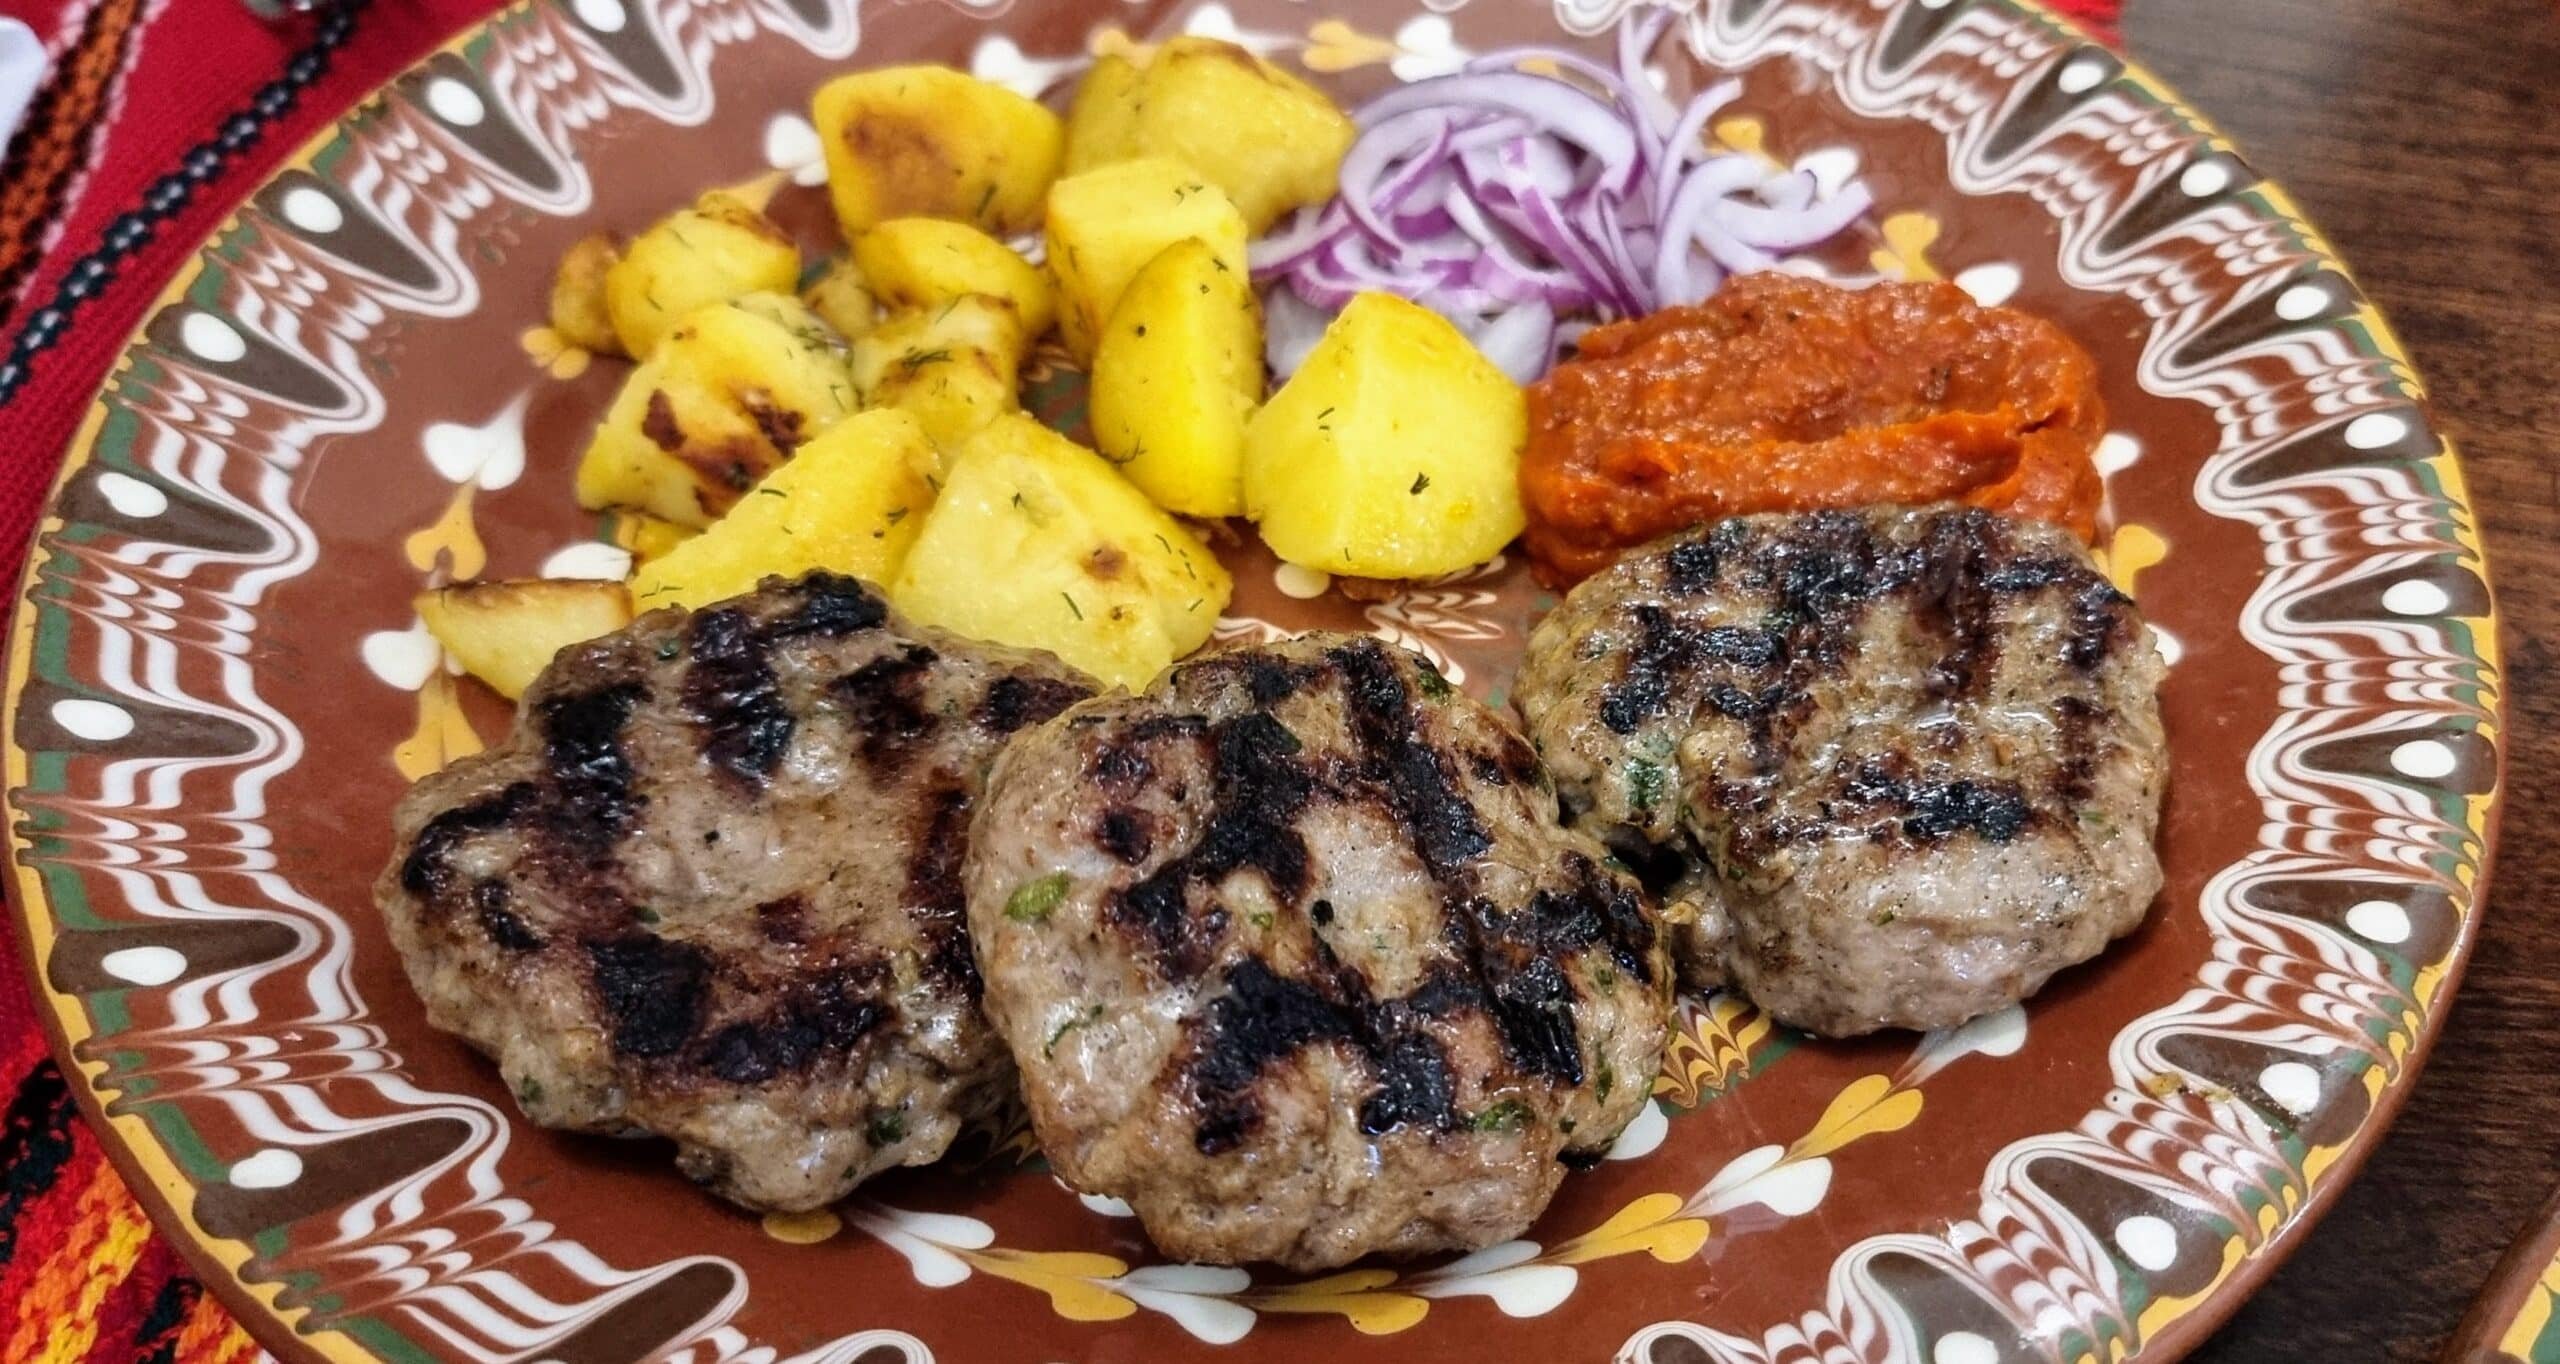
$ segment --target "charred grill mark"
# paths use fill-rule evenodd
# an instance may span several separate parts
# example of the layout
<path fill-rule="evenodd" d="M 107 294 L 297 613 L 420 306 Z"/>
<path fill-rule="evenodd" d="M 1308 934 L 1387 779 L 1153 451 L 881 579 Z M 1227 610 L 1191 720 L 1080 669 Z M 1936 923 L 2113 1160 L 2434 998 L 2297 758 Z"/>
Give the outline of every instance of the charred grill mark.
<path fill-rule="evenodd" d="M 1585 1077 L 1572 1012 L 1575 994 L 1554 959 L 1531 957 L 1498 970 L 1488 970 L 1492 1011 L 1513 1061 L 1525 1070 L 1549 1076 L 1569 1086 L 1579 1086 Z"/>
<path fill-rule="evenodd" d="M 1713 537 L 1686 539 L 1673 546 L 1665 556 L 1666 582 L 1671 591 L 1684 596 L 1693 596 L 1714 585 L 1720 572 L 1722 556 Z"/>
<path fill-rule="evenodd" d="M 911 644 L 897 652 L 877 657 L 830 684 L 830 692 L 840 702 L 859 737 L 859 752 L 866 765 L 881 775 L 902 771 L 910 757 L 931 738 L 940 721 L 927 710 L 924 689 L 927 671 L 938 657 L 930 648 Z"/>
<path fill-rule="evenodd" d="M 1200 971 L 1207 949 L 1200 939 L 1208 925 L 1192 928 L 1187 892 L 1194 884 L 1213 885 L 1238 870 L 1253 869 L 1265 876 L 1277 900 L 1292 901 L 1304 891 L 1309 872 L 1307 848 L 1294 823 L 1312 795 L 1313 779 L 1295 757 L 1302 749 L 1299 740 L 1270 716 L 1254 712 L 1215 725 L 1209 733 L 1214 746 L 1212 806 L 1198 843 L 1116 896 L 1106 911 L 1116 922 L 1143 934 L 1169 970 L 1185 977 Z"/>
<path fill-rule="evenodd" d="M 975 713 L 977 723 L 997 734 L 1011 734 L 1031 724 L 1045 721 L 1091 695 L 1091 688 L 1065 678 L 1005 676 L 994 681 Z"/>
<path fill-rule="evenodd" d="M 643 436 L 662 451 L 674 452 L 684 444 L 684 435 L 674 416 L 671 402 L 663 389 L 653 389 L 647 399 L 640 429 Z"/>
<path fill-rule="evenodd" d="M 422 826 L 401 866 L 400 883 L 408 893 L 425 898 L 441 898 L 451 890 L 451 853 L 472 835 L 500 828 L 519 817 L 534 801 L 538 793 L 533 783 L 519 781 L 480 801 L 440 811 Z"/>
<path fill-rule="evenodd" d="M 1459 795 L 1438 750 L 1419 735 L 1410 692 L 1381 644 L 1365 639 L 1334 650 L 1328 655 L 1342 675 L 1352 732 L 1366 767 L 1383 783 L 1389 801 L 1426 866 L 1443 885 L 1455 889 L 1468 880 L 1469 863 L 1491 846 L 1491 838 L 1470 803 Z"/>
<path fill-rule="evenodd" d="M 1852 807 L 1898 816 L 1900 833 L 1919 842 L 1938 842 L 1967 831 L 1994 843 L 2008 842 L 2033 823 L 2034 813 L 2016 783 L 1912 777 L 1899 770 L 1903 763 L 1883 758 L 1871 758 L 1858 763 L 1841 789 L 1841 801 Z"/>
<path fill-rule="evenodd" d="M 1202 1154 L 1215 1155 L 1234 1148 L 1259 1126 L 1261 1114 L 1255 1087 L 1264 1069 L 1314 1044 L 1349 1039 L 1355 1030 L 1352 1013 L 1306 983 L 1277 976 L 1260 958 L 1246 958 L 1227 970 L 1226 991 L 1211 1006 L 1206 1020 L 1195 1030 L 1187 1077 L 1200 1106 L 1194 1144 Z"/>
<path fill-rule="evenodd" d="M 1141 811 L 1125 808 L 1112 808 L 1104 812 L 1097 824 L 1097 840 L 1105 850 L 1122 863 L 1133 865 L 1143 861 L 1152 850 L 1153 838 L 1152 821 Z"/>
<path fill-rule="evenodd" d="M 1652 980 L 1648 958 L 1656 933 L 1633 886 L 1607 875 L 1584 854 L 1570 853 L 1563 864 L 1570 883 L 1562 889 L 1539 889 L 1521 911 L 1499 920 L 1494 929 L 1504 939 L 1521 945 L 1539 957 L 1554 958 L 1570 955 L 1603 943 L 1619 969 L 1643 984 Z"/>
<path fill-rule="evenodd" d="M 2102 719 L 2098 706 L 2074 695 L 2058 698 L 2054 704 L 2058 741 L 2053 788 L 2056 799 L 2067 808 L 2091 798 L 2096 767 L 2095 736 Z"/>
<path fill-rule="evenodd" d="M 622 742 L 622 730 L 645 691 L 637 682 L 626 682 L 579 694 L 547 696 L 538 706 L 540 729 L 545 737 L 545 758 L 558 801 L 553 828 L 570 842 L 593 849 L 621 836 L 641 801 L 630 789 L 634 773 Z"/>
<path fill-rule="evenodd" d="M 1247 688 L 1257 706 L 1269 707 L 1296 691 L 1308 679 L 1306 670 L 1260 653 L 1245 655 L 1244 671 Z"/>
<path fill-rule="evenodd" d="M 775 404 L 770 395 L 759 389 L 750 389 L 739 393 L 741 404 L 761 434 L 779 451 L 788 456 L 807 440 L 804 414 Z"/>
<path fill-rule="evenodd" d="M 2064 655 L 2072 667 L 2084 673 L 2094 672 L 2131 634 L 2133 602 L 2102 577 L 2092 572 L 2072 593 Z"/>
<path fill-rule="evenodd" d="M 722 1080 L 741 1085 L 759 1084 L 802 1070 L 823 1056 L 849 1054 L 891 1016 L 884 1004 L 857 991 L 855 981 L 840 975 L 818 980 L 792 992 L 760 1018 L 730 1023 L 705 1040 L 699 1053 L 703 1067 Z"/>
<path fill-rule="evenodd" d="M 510 952 L 521 953 L 540 949 L 545 941 L 530 929 L 510 908 L 511 892 L 507 883 L 496 880 L 481 880 L 472 887 L 471 898 L 476 919 L 489 938 L 500 947 Z"/>
<path fill-rule="evenodd" d="M 1667 706 L 1674 676 L 1685 669 L 1686 660 L 1680 632 L 1674 628 L 1669 612 L 1659 605 L 1639 604 L 1632 608 L 1638 631 L 1637 641 L 1622 667 L 1619 680 L 1604 693 L 1599 712 L 1605 727 L 1620 735 L 1631 734 L 1647 720 L 1662 714 Z"/>
<path fill-rule="evenodd" d="M 1420 1012 L 1410 1001 L 1371 1002 L 1356 974 L 1335 968 L 1334 988 L 1277 975 L 1260 958 L 1245 958 L 1227 970 L 1226 990 L 1195 1029 L 1186 1066 L 1188 1083 L 1200 1106 L 1193 1136 L 1197 1150 L 1212 1156 L 1234 1148 L 1253 1133 L 1263 1119 L 1257 1086 L 1266 1069 L 1316 1045 L 1342 1045 L 1364 1061 L 1376 1084 L 1359 1104 L 1362 1131 L 1373 1136 L 1411 1125 L 1449 1131 L 1458 1125 L 1456 1082 L 1440 1042 L 1411 1025 Z"/>
<path fill-rule="evenodd" d="M 613 1024 L 611 1044 L 619 1054 L 644 1059 L 667 1057 L 681 1050 L 698 1029 L 710 975 L 710 963 L 698 948 L 660 938 L 643 936 L 586 943 L 592 984 L 599 1007 Z"/>
<path fill-rule="evenodd" d="M 1406 1125 L 1427 1126 L 1444 1132 L 1457 1126 L 1456 1088 L 1443 1047 L 1428 1034 L 1408 1031 L 1386 1035 L 1369 1055 L 1379 1077 L 1379 1086 L 1361 1103 L 1360 1122 L 1364 1134 L 1378 1136 Z"/>
<path fill-rule="evenodd" d="M 907 914 L 926 943 L 926 967 L 942 980 L 960 986 L 973 1001 L 980 995 L 981 983 L 966 930 L 966 897 L 961 875 L 966 850 L 970 797 L 957 778 L 946 778 L 945 786 L 918 794 L 919 818 L 906 877 Z"/>
<path fill-rule="evenodd" d="M 760 789 L 782 758 L 796 728 L 796 718 L 783 701 L 770 657 L 770 641 L 744 609 L 729 607 L 698 612 L 687 625 L 687 650 L 691 658 L 682 686 L 683 708 L 702 731 L 704 758 L 748 791 Z"/>
<path fill-rule="evenodd" d="M 857 578 L 817 570 L 802 577 L 796 585 L 801 604 L 775 621 L 770 632 L 775 639 L 805 637 L 840 638 L 878 628 L 886 622 L 889 608 L 879 594 Z"/>
<path fill-rule="evenodd" d="M 797 892 L 757 905 L 753 912 L 759 931 L 768 941 L 789 945 L 806 944 L 811 936 L 808 918 L 808 904 L 805 896 Z"/>

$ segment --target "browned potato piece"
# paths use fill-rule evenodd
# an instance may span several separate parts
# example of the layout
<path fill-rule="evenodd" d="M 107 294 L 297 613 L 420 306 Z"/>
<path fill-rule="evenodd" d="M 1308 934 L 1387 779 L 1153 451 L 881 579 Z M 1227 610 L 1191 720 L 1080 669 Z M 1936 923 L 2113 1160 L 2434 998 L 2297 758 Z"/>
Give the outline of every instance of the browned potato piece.
<path fill-rule="evenodd" d="M 1046 219 L 1047 262 L 1057 279 L 1059 331 L 1072 352 L 1088 361 L 1120 294 L 1139 270 L 1171 244 L 1192 237 L 1205 242 L 1220 265 L 1241 275 L 1249 269 L 1246 228 L 1240 214 L 1219 188 L 1181 163 L 1161 157 L 1115 163 L 1057 181 L 1049 195 Z"/>
<path fill-rule="evenodd" d="M 608 634 L 630 623 L 633 611 L 627 588 L 620 582 L 583 580 L 526 580 L 458 583 L 420 593 L 414 604 L 428 630 L 467 673 L 480 678 L 508 699 L 518 698 L 563 647 Z"/>
<path fill-rule="evenodd" d="M 1339 167 L 1358 130 L 1331 98 L 1279 67 L 1230 42 L 1186 35 L 1165 42 L 1141 71 L 1116 58 L 1104 58 L 1085 78 L 1069 114 L 1065 173 L 1073 175 L 1124 160 L 1155 156 L 1178 162 L 1221 189 L 1244 217 L 1249 232 L 1258 236 L 1293 208 L 1323 202 L 1336 192 Z"/>
<path fill-rule="evenodd" d="M 852 256 L 879 302 L 893 310 L 938 309 L 965 295 L 986 295 L 1012 304 L 1028 336 L 1046 333 L 1054 318 L 1053 285 L 1045 274 L 1004 243 L 966 224 L 929 218 L 903 218 L 883 222 L 854 242 Z"/>
<path fill-rule="evenodd" d="M 802 290 L 801 300 L 840 335 L 850 340 L 868 333 L 879 321 L 879 301 L 860 268 L 850 256 L 836 260 Z"/>
<path fill-rule="evenodd" d="M 665 334 L 701 308 L 761 292 L 789 293 L 798 285 L 799 253 L 787 235 L 753 206 L 732 195 L 714 190 L 644 231 L 606 274 L 606 304 L 625 353 L 645 360 Z"/>
<path fill-rule="evenodd" d="M 891 218 L 923 216 L 960 219 L 1003 237 L 1037 226 L 1046 189 L 1057 173 L 1063 149 L 1063 124 L 1053 112 L 1008 89 L 942 66 L 901 66 L 854 73 L 828 82 L 813 99 L 813 120 L 824 146 L 834 207 L 848 240 Z"/>
<path fill-rule="evenodd" d="M 1138 155 L 1136 128 L 1140 68 L 1117 53 L 1101 56 L 1079 84 L 1066 118 L 1064 173 L 1070 175 Z"/>
<path fill-rule="evenodd" d="M 812 313 L 788 295 L 761 294 L 713 305 L 687 317 L 632 373 L 596 431 L 576 473 L 576 494 L 582 506 L 638 509 L 684 526 L 704 527 L 738 500 L 765 472 L 858 407 L 842 341 Z"/>
<path fill-rule="evenodd" d="M 1170 245 L 1136 274 L 1115 306 L 1092 363 L 1088 408 L 1096 448 L 1162 507 L 1188 516 L 1227 517 L 1244 511 L 1242 473 L 1247 419 L 1264 396 L 1263 346 L 1258 303 L 1244 275 L 1221 267 L 1208 245 L 1195 238 Z"/>
<path fill-rule="evenodd" d="M 1028 342 L 1019 318 L 1009 303 L 989 296 L 966 295 L 939 307 L 894 314 L 853 345 L 853 376 L 865 407 L 896 407 L 914 415 L 935 443 L 948 448 L 1003 413 L 1018 411 L 1018 373 Z"/>
<path fill-rule="evenodd" d="M 625 354 L 607 307 L 606 280 L 610 268 L 621 259 L 622 247 L 617 234 L 599 231 L 581 239 L 564 254 L 556 270 L 549 302 L 550 327 L 563 340 L 593 353 L 615 355 Z"/>

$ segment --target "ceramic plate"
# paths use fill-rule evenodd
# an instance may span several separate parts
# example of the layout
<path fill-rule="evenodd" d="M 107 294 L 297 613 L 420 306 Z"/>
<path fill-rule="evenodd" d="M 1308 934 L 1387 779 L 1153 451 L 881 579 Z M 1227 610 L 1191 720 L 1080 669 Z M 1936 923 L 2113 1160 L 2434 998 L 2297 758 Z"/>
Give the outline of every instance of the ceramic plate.
<path fill-rule="evenodd" d="M 2499 782 L 2497 659 L 2483 562 L 2460 471 L 2390 330 L 2286 199 L 2145 73 L 2015 0 L 1714 0 L 1689 11 L 1657 61 L 1675 94 L 1735 72 L 1746 91 L 1713 130 L 1725 143 L 1871 186 L 1877 218 L 1832 264 L 1843 277 L 1944 278 L 2059 319 L 2102 360 L 2114 578 L 2139 594 L 2173 663 L 2163 699 L 2176 759 L 2162 838 L 2168 883 L 2148 928 L 2030 1002 L 1947 1034 L 1817 1043 L 1724 996 L 1685 1004 L 1652 1104 L 1595 1172 L 1573 1178 L 1528 1238 L 1473 1255 L 1303 1277 L 1157 1263 L 1122 1208 L 1064 1190 L 1017 1129 L 973 1141 L 943 1168 L 880 1179 L 829 1214 L 757 1220 L 693 1191 L 654 1144 L 555 1136 L 520 1122 L 492 1067 L 425 1026 L 369 902 L 405 782 L 501 733 L 503 706 L 445 669 L 408 602 L 434 576 L 613 575 L 613 528 L 571 505 L 571 463 L 620 376 L 540 326 L 552 263 L 595 226 L 635 227 L 711 183 L 748 185 L 825 246 L 809 91 L 852 66 L 938 59 L 1052 98 L 1094 54 L 1184 30 L 1238 39 L 1354 97 L 1526 38 L 1609 47 L 1628 0 L 1128 3 L 1123 0 L 540 0 L 468 32 L 306 149 L 211 240 L 137 337 L 79 437 L 15 618 L 7 754 L 18 901 L 65 1066 L 147 1205 L 252 1329 L 284 1359 L 892 1361 L 1302 1357 L 1374 1349 L 1417 1364 L 1487 1357 L 1675 1361 L 2168 1359 L 2196 1342 L 2298 1241 L 2404 1100 L 2472 939 Z M 1516 562 L 1361 603 L 1241 554 L 1231 636 L 1327 623 L 1392 636 L 1498 699 L 1540 599 Z M 1046 416 L 1073 424 L 1077 385 L 1056 372 L 1034 385 Z"/>
<path fill-rule="evenodd" d="M 2555 1195 L 2538 1212 L 2501 1259 L 2442 1355 L 2443 1364 L 2560 1364 L 2560 1264 L 2560 1195 Z"/>

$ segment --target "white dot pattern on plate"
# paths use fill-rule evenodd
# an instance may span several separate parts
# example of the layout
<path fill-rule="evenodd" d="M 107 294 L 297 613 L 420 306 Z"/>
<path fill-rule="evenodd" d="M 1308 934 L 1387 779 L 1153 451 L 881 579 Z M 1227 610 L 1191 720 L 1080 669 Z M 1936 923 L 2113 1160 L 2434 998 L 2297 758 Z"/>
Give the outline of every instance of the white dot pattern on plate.
<path fill-rule="evenodd" d="M 2142 1213 L 2125 1219 L 2115 1229 L 2114 1238 L 2117 1245 L 2132 1262 L 2146 1271 L 2158 1273 L 2176 1262 L 2178 1248 L 2175 1230 L 2165 1219 Z"/>
<path fill-rule="evenodd" d="M 2406 420 L 2393 413 L 2369 413 L 2350 422 L 2344 433 L 2344 439 L 2350 447 L 2360 450 L 2373 450 L 2385 447 L 2405 438 L 2410 430 Z"/>
<path fill-rule="evenodd" d="M 619 546 L 599 541 L 583 541 L 566 546 L 547 557 L 540 568 L 540 576 L 547 579 L 619 581 L 630 574 L 633 563 L 631 552 Z"/>
<path fill-rule="evenodd" d="M 1994 307 L 2006 302 L 2015 292 L 2021 282 L 2021 273 L 2016 266 L 2005 262 L 1994 262 L 1969 268 L 1956 276 L 1954 282 L 1983 307 Z"/>
<path fill-rule="evenodd" d="M 1330 574 L 1293 564 L 1283 563 L 1274 570 L 1274 584 L 1283 594 L 1296 599 L 1307 600 L 1320 596 L 1331 586 Z"/>
<path fill-rule="evenodd" d="M 2227 166 L 2217 161 L 2201 161 L 2191 165 L 2181 174 L 2178 182 L 2181 190 L 2191 197 L 2204 198 L 2220 193 L 2230 185 L 2231 174 Z"/>
<path fill-rule="evenodd" d="M 603 33 L 618 33 L 627 23 L 626 11 L 619 0 L 575 0 L 574 9 L 580 20 L 596 31 Z"/>
<path fill-rule="evenodd" d="M 179 339 L 186 350 L 200 359 L 217 364 L 233 363 L 247 355 L 246 339 L 223 318 L 202 312 L 191 312 L 180 322 Z"/>
<path fill-rule="evenodd" d="M 1977 1333 L 1966 1331 L 1954 1331 L 1938 1337 L 1932 1346 L 1931 1357 L 1932 1364 L 1998 1364 L 1999 1352 L 1989 1339 Z"/>
<path fill-rule="evenodd" d="M 291 1184 L 299 1178 L 303 1170 L 303 1162 L 293 1151 L 278 1148 L 265 1148 L 245 1158 L 231 1167 L 228 1178 L 235 1187 L 250 1189 L 280 1188 Z"/>
<path fill-rule="evenodd" d="M 448 77 L 431 81 L 426 92 L 427 103 L 432 112 L 449 124 L 460 127 L 477 126 L 486 116 L 485 104 L 478 93 L 462 82 Z"/>
<path fill-rule="evenodd" d="M 326 193 L 306 185 L 293 188 L 282 197 L 280 204 L 281 215 L 290 224 L 307 232 L 324 235 L 337 231 L 344 223 L 344 214 L 337 202 Z"/>
<path fill-rule="evenodd" d="M 2105 63 L 2095 58 L 2079 58 L 2066 63 L 2057 74 L 2056 85 L 2064 94 L 2083 94 L 2098 85 L 2105 76 Z"/>
<path fill-rule="evenodd" d="M 96 490 L 118 514 L 135 519 L 149 519 L 163 514 L 169 507 L 168 496 L 158 487 L 120 472 L 110 470 L 99 475 L 95 483 Z"/>
<path fill-rule="evenodd" d="M 2176 636 L 2154 624 L 2149 627 L 2153 642 L 2161 657 L 2164 664 L 2173 666 L 2179 662 L 2183 655 L 2183 644 Z"/>
<path fill-rule="evenodd" d="M 111 742 L 130 735 L 135 727 L 135 720 L 129 711 L 113 703 L 89 698 L 64 698 L 55 702 L 50 710 L 51 717 L 59 727 L 78 738 L 92 742 Z"/>
<path fill-rule="evenodd" d="M 2359 902 L 2349 908 L 2345 916 L 2346 926 L 2353 932 L 2369 940 L 2387 945 L 2398 945 L 2406 942 L 2412 933 L 2412 925 L 2404 908 L 2398 904 L 2387 900 L 2373 899 Z"/>
<path fill-rule="evenodd" d="M 188 963 L 183 954 L 164 946 L 151 945 L 119 949 L 105 954 L 100 960 L 100 968 L 108 975 L 137 986 L 151 987 L 169 983 L 185 973 Z"/>
<path fill-rule="evenodd" d="M 2306 1115 L 2317 1108 L 2321 1094 L 2320 1074 L 2310 1066 L 2298 1061 L 2279 1061 L 2269 1065 L 2259 1074 L 2259 1087 L 2272 1101 L 2294 1115 Z"/>
<path fill-rule="evenodd" d="M 2121 432 L 2110 432 L 2101 438 L 2093 453 L 2093 459 L 2101 474 L 2110 476 L 2132 466 L 2142 455 L 2142 445 L 2136 438 Z"/>
<path fill-rule="evenodd" d="M 2407 741 L 2395 748 L 2390 756 L 2390 765 L 2404 776 L 2422 780 L 2435 780 L 2451 775 L 2458 765 L 2456 755 L 2448 745 L 2434 738 Z"/>
<path fill-rule="evenodd" d="M 2329 291 L 2318 284 L 2304 283 L 2287 288 L 2277 299 L 2275 309 L 2277 316 L 2286 321 L 2304 321 L 2316 316 L 2329 305 Z"/>
<path fill-rule="evenodd" d="M 2451 607 L 2450 597 L 2440 585 L 2424 579 L 2407 579 L 2394 584 L 2384 592 L 2381 601 L 2385 609 L 2402 616 L 2433 616 L 2445 614 Z"/>

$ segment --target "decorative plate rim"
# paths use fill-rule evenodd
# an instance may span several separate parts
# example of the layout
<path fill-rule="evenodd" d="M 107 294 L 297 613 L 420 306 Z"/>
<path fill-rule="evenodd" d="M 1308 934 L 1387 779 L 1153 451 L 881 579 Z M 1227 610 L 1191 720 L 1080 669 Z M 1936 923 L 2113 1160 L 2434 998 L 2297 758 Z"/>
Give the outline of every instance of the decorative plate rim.
<path fill-rule="evenodd" d="M 55 990 L 46 975 L 46 954 L 60 936 L 19 795 L 29 778 L 29 750 L 20 742 L 20 710 L 33 673 L 44 541 L 67 524 L 60 511 L 64 491 L 95 455 L 113 386 L 156 318 L 184 297 L 205 273 L 215 247 L 237 232 L 256 197 L 290 171 L 304 170 L 396 86 L 550 0 L 515 0 L 467 24 L 356 100 L 248 187 L 172 273 L 120 346 L 53 476 L 20 568 L 8 630 L 5 693 L 0 699 L 0 758 L 7 776 L 0 807 L 9 820 L 8 902 L 49 1047 L 81 1112 L 152 1223 L 260 1345 L 289 1360 L 371 1361 L 382 1357 L 334 1326 L 303 1332 L 277 1300 L 290 1289 L 280 1281 L 252 1283 L 238 1272 L 255 1254 L 245 1241 L 209 1234 L 179 1199 L 198 1185 L 181 1173 L 140 1115 L 108 1113 L 97 1083 L 109 1063 L 81 1060 L 75 1047 L 98 1035 L 78 995 Z M 2230 1318 L 2323 1219 L 2403 1112 L 2438 1039 L 2478 941 L 2508 801 L 2504 618 L 2459 449 L 2434 421 L 2434 399 L 2379 305 L 2369 305 L 2363 318 L 2440 447 L 2441 501 L 2487 595 L 2474 652 L 2480 669 L 2481 727 L 2492 757 L 2492 781 L 2478 811 L 2476 872 L 2453 900 L 2455 922 L 2435 990 L 2420 1007 L 2405 1053 L 2331 1163 L 2304 1178 L 2302 1198 L 2256 1246 L 2243 1249 L 2204 1290 L 2144 1333 L 2129 1358 L 2175 1360 Z M 2244 169 L 2250 164 L 2226 133 L 2144 64 L 2122 51 L 2106 49 L 2121 64 L 2119 74 L 2164 108 L 2177 123 Z M 2298 233 L 2307 252 L 2349 281 L 2355 273 L 2278 182 L 2260 177 L 2251 183 L 2278 222 Z M 2103 47 L 2079 22 L 2038 0 L 1994 0 L 2072 41 Z M 2560 1220 L 2527 1240 L 2560 1241 Z M 858 15 L 866 0 L 840 0 Z"/>

